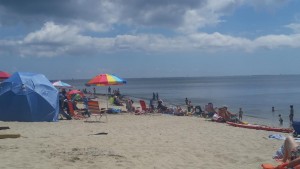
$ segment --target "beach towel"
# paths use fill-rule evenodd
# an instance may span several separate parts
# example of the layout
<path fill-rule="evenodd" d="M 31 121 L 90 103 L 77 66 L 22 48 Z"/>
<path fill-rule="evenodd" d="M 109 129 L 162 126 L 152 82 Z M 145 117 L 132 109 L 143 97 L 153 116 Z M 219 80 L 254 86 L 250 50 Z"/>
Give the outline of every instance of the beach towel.
<path fill-rule="evenodd" d="M 272 134 L 268 136 L 269 139 L 274 140 L 284 140 L 287 138 L 285 136 L 278 134 Z M 300 142 L 300 138 L 295 138 L 293 139 L 297 142 Z"/>
<path fill-rule="evenodd" d="M 121 113 L 121 109 L 111 108 L 110 107 L 107 111 L 108 114 L 114 114 Z"/>
<path fill-rule="evenodd" d="M 286 137 L 280 134 L 272 134 L 267 137 L 270 139 L 281 140 L 285 140 L 286 138 Z"/>

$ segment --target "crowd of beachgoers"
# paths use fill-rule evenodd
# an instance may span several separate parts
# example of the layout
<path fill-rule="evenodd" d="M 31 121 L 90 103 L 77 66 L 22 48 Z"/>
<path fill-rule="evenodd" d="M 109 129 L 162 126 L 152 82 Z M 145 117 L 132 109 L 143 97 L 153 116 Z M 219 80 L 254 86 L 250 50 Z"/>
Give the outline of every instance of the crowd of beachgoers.
<path fill-rule="evenodd" d="M 120 106 L 119 109 L 125 108 L 125 112 L 132 113 L 138 115 L 152 113 L 168 114 L 178 116 L 197 116 L 211 119 L 218 122 L 224 122 L 228 121 L 237 122 L 242 122 L 243 112 L 241 108 L 237 114 L 228 111 L 228 107 L 225 105 L 218 108 L 214 107 L 213 103 L 209 103 L 203 107 L 205 108 L 203 110 L 201 106 L 193 106 L 191 101 L 186 98 L 182 101 L 186 104 L 183 106 L 170 106 L 170 104 L 165 104 L 162 99 L 158 98 L 158 93 L 153 93 L 153 97 L 150 100 L 148 105 L 145 100 L 139 99 L 133 99 L 129 97 L 121 95 L 120 89 L 111 91 L 111 88 L 108 88 L 108 94 L 107 94 L 109 104 L 113 106 Z M 81 113 L 84 108 L 84 115 L 90 116 L 88 109 L 88 100 L 98 97 L 94 89 L 94 93 L 88 92 L 84 88 L 82 91 L 78 90 L 78 92 L 72 93 L 69 97 L 67 92 L 65 89 L 61 89 L 60 94 L 60 112 L 64 117 L 68 119 L 72 119 L 72 114 L 74 114 L 70 112 L 70 104 L 67 103 L 72 102 L 72 109 L 76 110 L 80 110 Z M 82 104 L 83 108 L 79 109 L 77 106 L 78 102 Z M 137 103 L 133 103 L 136 101 Z"/>
<path fill-rule="evenodd" d="M 83 114 L 83 116 L 90 116 L 88 109 L 88 101 L 91 100 L 99 99 L 99 96 L 104 96 L 108 98 L 100 102 L 107 102 L 107 104 L 101 103 L 103 109 L 105 109 L 109 113 L 116 113 L 125 112 L 137 115 L 146 114 L 153 114 L 157 113 L 162 114 L 166 114 L 178 116 L 193 116 L 202 117 L 217 122 L 223 122 L 246 123 L 243 118 L 244 113 L 241 107 L 238 111 L 234 113 L 229 110 L 228 106 L 224 105 L 216 107 L 213 103 L 208 103 L 204 106 L 196 105 L 196 106 L 192 104 L 192 101 L 187 98 L 182 98 L 182 105 L 175 105 L 171 103 L 166 103 L 159 97 L 158 93 L 153 93 L 153 97 L 149 99 L 143 99 L 125 95 L 121 94 L 119 88 L 116 90 L 112 90 L 109 86 L 107 94 L 103 94 L 97 93 L 95 88 L 93 88 L 93 92 L 89 91 L 85 88 L 81 90 L 77 90 L 78 92 L 73 93 L 67 98 L 68 93 L 65 89 L 61 89 L 60 94 L 60 101 L 61 109 L 60 111 L 63 116 L 61 119 L 72 119 L 72 115 L 75 114 L 70 112 L 68 101 L 72 103 L 72 109 L 77 110 Z M 292 124 L 294 115 L 293 104 L 290 107 L 290 124 Z M 279 126 L 282 127 L 282 118 L 279 113 Z M 79 109 L 77 105 L 81 105 Z M 69 88 L 69 93 L 71 90 Z"/>

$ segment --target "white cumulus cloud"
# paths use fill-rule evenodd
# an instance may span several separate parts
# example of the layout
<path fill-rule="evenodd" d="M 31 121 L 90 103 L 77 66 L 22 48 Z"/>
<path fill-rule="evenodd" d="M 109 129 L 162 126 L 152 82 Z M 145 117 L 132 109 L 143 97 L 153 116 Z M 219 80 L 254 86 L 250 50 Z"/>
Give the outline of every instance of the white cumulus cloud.
<path fill-rule="evenodd" d="M 193 33 L 186 35 L 180 35 L 173 37 L 168 37 L 156 34 L 131 34 L 118 35 L 114 37 L 94 37 L 82 34 L 77 27 L 73 27 L 68 25 L 59 25 L 52 22 L 47 22 L 40 30 L 30 33 L 22 39 L 16 40 L 5 40 L 0 41 L 0 48 L 1 52 L 11 52 L 13 51 L 21 56 L 52 57 L 64 56 L 68 55 L 73 56 L 83 56 L 96 55 L 100 53 L 115 53 L 125 51 L 136 52 L 167 52 L 190 51 L 208 51 L 213 52 L 237 50 L 248 52 L 263 48 L 272 49 L 283 47 L 298 48 L 300 47 L 300 34 L 280 35 L 267 35 L 258 37 L 252 40 L 250 39 L 222 34 L 218 32 L 212 33 Z"/>

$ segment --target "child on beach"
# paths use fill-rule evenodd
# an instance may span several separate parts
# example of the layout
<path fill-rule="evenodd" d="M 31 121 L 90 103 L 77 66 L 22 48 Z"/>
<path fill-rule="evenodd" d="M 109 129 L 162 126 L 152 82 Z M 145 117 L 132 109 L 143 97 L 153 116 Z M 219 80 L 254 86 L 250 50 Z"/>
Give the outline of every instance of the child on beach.
<path fill-rule="evenodd" d="M 239 114 L 238 112 L 239 118 L 239 120 L 242 121 L 243 112 L 241 107 L 240 109 L 239 107 Z"/>
<path fill-rule="evenodd" d="M 279 121 L 281 127 L 283 124 L 283 120 L 281 116 L 281 114 L 277 115 L 279 116 Z"/>

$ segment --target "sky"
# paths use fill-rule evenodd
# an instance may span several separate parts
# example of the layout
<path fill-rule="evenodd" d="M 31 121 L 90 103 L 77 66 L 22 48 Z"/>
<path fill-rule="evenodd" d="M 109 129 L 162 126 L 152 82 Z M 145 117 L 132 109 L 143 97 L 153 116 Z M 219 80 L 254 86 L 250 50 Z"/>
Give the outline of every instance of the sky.
<path fill-rule="evenodd" d="M 300 0 L 294 0 L 156 0 L 36 0 L 0 0 L 0 70 L 12 73 L 19 71 L 41 73 L 50 79 L 89 79 L 101 73 L 110 73 L 124 78 L 159 77 L 191 77 L 214 76 L 257 75 L 273 75 L 300 74 Z"/>

